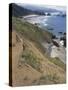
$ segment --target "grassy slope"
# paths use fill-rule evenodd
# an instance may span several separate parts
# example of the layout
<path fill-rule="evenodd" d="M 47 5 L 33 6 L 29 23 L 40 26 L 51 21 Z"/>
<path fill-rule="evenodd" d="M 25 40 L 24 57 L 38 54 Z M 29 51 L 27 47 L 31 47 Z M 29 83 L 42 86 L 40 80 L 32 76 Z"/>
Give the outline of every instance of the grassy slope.
<path fill-rule="evenodd" d="M 12 24 L 13 22 L 13 29 L 17 30 L 19 32 L 25 37 L 31 41 L 34 42 L 38 49 L 40 49 L 44 54 L 45 51 L 43 47 L 42 47 L 40 43 L 44 41 L 48 42 L 52 42 L 51 41 L 52 34 L 46 31 L 42 30 L 40 29 L 42 28 L 38 28 L 38 27 L 27 22 L 23 22 L 25 21 L 22 22 L 20 19 L 13 17 Z"/>
<path fill-rule="evenodd" d="M 52 34 L 46 31 L 42 30 L 40 29 L 42 28 L 38 28 L 38 27 L 27 22 L 23 22 L 25 21 L 21 22 L 21 20 L 13 17 L 13 27 L 18 31 L 25 37 L 29 39 L 30 41 L 34 42 L 34 43 L 39 50 L 44 54 L 45 52 L 44 47 L 41 46 L 43 45 L 39 44 L 44 41 L 49 42 L 51 42 L 51 38 Z M 59 66 L 65 69 L 65 64 L 64 66 L 63 62 L 58 59 L 52 58 L 54 59 L 50 59 L 50 61 Z"/>
<path fill-rule="evenodd" d="M 41 45 L 40 42 L 41 40 L 41 42 L 45 40 L 45 41 L 50 42 L 51 42 L 51 34 L 49 32 L 41 30 L 41 29 L 36 26 L 33 25 L 26 22 L 22 22 L 18 19 L 13 17 L 13 21 L 12 19 L 13 25 L 13 29 L 17 30 L 24 38 L 24 42 L 26 46 L 25 46 L 26 48 L 22 54 L 22 61 L 24 58 L 24 61 L 38 71 L 42 72 L 43 75 L 41 76 L 38 82 L 39 84 L 39 81 L 41 85 L 42 83 L 44 84 L 52 82 L 53 83 L 59 83 L 63 82 L 61 83 L 65 82 L 65 73 L 63 68 L 59 67 L 56 65 L 54 64 L 56 63 L 51 63 L 48 59 L 48 58 L 43 55 L 44 49 Z M 41 79 L 42 79 L 44 78 L 46 79 L 41 81 Z M 58 78 L 57 80 L 55 79 Z M 41 66 L 41 70 L 40 68 Z"/>
<path fill-rule="evenodd" d="M 46 31 L 40 29 L 42 28 L 38 28 L 38 27 L 27 22 L 21 21 L 20 19 L 16 18 L 13 17 L 13 21 L 12 19 L 13 23 L 13 27 L 16 27 L 14 28 L 20 32 L 22 32 L 22 34 L 31 40 L 36 41 L 34 42 L 38 41 L 36 42 L 40 41 L 44 41 L 45 40 L 51 42 L 51 33 L 50 33 Z"/>

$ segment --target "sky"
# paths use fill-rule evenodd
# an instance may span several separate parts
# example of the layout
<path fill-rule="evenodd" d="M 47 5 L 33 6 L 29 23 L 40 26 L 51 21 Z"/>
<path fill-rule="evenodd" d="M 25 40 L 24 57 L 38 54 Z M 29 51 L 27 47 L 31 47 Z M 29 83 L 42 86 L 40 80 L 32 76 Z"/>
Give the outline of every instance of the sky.
<path fill-rule="evenodd" d="M 62 11 L 66 11 L 66 7 L 64 6 L 47 6 L 45 7 L 56 9 Z"/>
<path fill-rule="evenodd" d="M 61 11 L 66 11 L 66 7 L 65 6 L 61 6 L 49 5 L 43 5 L 45 4 L 41 5 L 42 4 L 39 5 L 35 4 L 37 5 L 33 4 L 30 4 L 20 3 L 17 5 L 25 6 L 29 5 L 33 6 L 31 5 L 36 6 L 47 8 L 50 8 L 55 9 Z"/>

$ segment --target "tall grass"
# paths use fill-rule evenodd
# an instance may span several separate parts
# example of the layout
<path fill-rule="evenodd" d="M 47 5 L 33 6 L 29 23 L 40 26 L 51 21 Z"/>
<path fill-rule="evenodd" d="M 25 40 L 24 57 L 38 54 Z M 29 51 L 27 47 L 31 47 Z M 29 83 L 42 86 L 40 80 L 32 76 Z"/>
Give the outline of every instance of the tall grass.
<path fill-rule="evenodd" d="M 38 58 L 34 55 L 32 51 L 26 49 L 22 54 L 22 60 L 21 58 L 22 61 L 20 62 L 25 63 L 29 65 L 33 68 L 40 72 L 41 72 L 41 64 L 39 58 Z"/>

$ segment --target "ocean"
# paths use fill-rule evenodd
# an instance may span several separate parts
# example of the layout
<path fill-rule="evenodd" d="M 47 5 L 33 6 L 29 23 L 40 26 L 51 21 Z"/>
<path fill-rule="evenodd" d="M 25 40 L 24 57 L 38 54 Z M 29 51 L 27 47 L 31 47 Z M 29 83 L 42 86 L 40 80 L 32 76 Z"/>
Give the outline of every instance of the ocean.
<path fill-rule="evenodd" d="M 47 27 L 47 31 L 48 29 L 50 33 L 51 31 L 54 35 L 59 36 L 60 36 L 59 32 L 64 32 L 62 33 L 66 32 L 66 17 L 60 16 L 40 16 L 36 15 L 38 16 L 31 16 L 26 18 L 27 21 L 34 24 L 36 23 L 37 24 L 41 27 L 45 29 L 45 31 Z"/>
<path fill-rule="evenodd" d="M 66 17 L 58 16 L 48 16 L 50 17 L 46 17 L 41 20 L 40 25 L 45 28 L 46 26 L 48 28 L 50 32 L 51 32 L 57 36 L 61 35 L 58 33 L 61 32 L 63 33 L 66 32 Z"/>

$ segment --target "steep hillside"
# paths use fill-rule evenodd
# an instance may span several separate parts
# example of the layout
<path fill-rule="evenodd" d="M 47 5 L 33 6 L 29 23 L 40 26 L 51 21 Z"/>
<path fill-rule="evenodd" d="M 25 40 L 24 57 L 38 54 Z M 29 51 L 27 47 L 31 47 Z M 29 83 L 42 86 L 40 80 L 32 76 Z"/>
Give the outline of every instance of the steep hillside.
<path fill-rule="evenodd" d="M 30 41 L 35 42 L 36 46 L 39 47 L 39 49 L 41 49 L 42 51 L 44 51 L 44 48 L 41 46 L 41 44 L 40 44 L 41 42 L 45 41 L 47 42 L 50 43 L 52 40 L 51 40 L 52 34 L 50 32 L 48 32 L 40 28 L 38 26 L 31 24 L 30 23 L 26 22 L 24 20 L 22 21 L 20 19 L 13 17 L 12 22 L 13 25 L 12 26 L 14 29 L 16 29 L 18 32 L 21 33 L 24 37 L 28 38 Z M 42 49 L 43 49 L 43 50 Z"/>
<path fill-rule="evenodd" d="M 13 31 L 12 36 L 12 45 L 13 43 L 12 48 L 12 66 L 13 74 L 12 76 L 13 80 L 13 84 L 14 86 L 19 85 L 17 86 L 22 85 L 33 85 L 46 84 L 50 84 L 65 83 L 65 79 L 66 75 L 65 74 L 65 70 L 59 66 L 51 62 L 48 57 L 47 58 L 45 54 L 44 56 L 44 49 L 41 45 L 41 42 L 45 40 L 47 42 L 51 42 L 51 34 L 49 32 L 42 30 L 36 26 L 35 26 L 24 21 L 22 23 L 20 19 L 13 17 L 12 22 L 12 29 L 13 27 L 12 33 Z"/>

